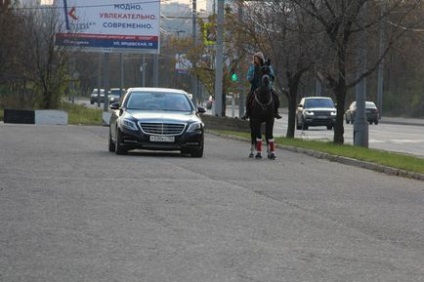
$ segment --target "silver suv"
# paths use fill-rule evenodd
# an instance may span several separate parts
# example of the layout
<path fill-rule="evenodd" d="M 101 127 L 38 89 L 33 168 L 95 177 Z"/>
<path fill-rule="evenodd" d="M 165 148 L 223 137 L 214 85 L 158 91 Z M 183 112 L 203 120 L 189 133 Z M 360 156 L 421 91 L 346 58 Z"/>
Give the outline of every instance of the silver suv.
<path fill-rule="evenodd" d="M 334 103 L 332 99 L 328 97 L 312 96 L 314 97 L 306 97 L 302 98 L 298 106 L 296 113 L 296 127 L 299 131 L 300 129 L 307 130 L 309 126 L 326 126 L 328 130 L 332 130 L 336 120 L 336 109 Z"/>
<path fill-rule="evenodd" d="M 90 95 L 90 104 L 99 103 L 103 103 L 104 101 L 105 90 L 104 89 L 100 89 L 100 93 L 99 94 L 99 89 L 95 88 Z"/>

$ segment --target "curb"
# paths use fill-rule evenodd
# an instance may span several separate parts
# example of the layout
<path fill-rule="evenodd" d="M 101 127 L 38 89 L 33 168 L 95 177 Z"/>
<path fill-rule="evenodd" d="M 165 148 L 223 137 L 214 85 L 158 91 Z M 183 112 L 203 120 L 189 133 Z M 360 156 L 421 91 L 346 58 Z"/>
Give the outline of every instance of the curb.
<path fill-rule="evenodd" d="M 403 170 L 390 167 L 368 162 L 350 158 L 341 156 L 333 155 L 326 153 L 311 150 L 307 149 L 278 144 L 277 149 L 281 149 L 290 151 L 298 153 L 302 153 L 316 158 L 322 159 L 326 159 L 330 161 L 337 162 L 343 164 L 362 168 L 386 174 L 387 175 L 398 176 L 417 180 L 424 181 L 424 174 L 413 172 Z M 249 140 L 245 138 L 219 133 L 215 131 L 211 130 L 206 130 L 206 132 L 217 136 L 240 141 L 249 142 Z"/>

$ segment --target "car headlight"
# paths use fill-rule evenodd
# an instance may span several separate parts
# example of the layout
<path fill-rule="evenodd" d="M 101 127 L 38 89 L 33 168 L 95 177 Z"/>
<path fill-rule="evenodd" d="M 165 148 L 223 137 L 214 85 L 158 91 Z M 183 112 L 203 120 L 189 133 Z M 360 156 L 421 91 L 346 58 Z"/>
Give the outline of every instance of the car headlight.
<path fill-rule="evenodd" d="M 310 115 L 314 115 L 314 112 L 312 111 L 305 111 L 305 115 L 310 116 Z"/>
<path fill-rule="evenodd" d="M 188 127 L 187 132 L 190 132 L 199 131 L 203 129 L 203 123 L 199 122 L 197 122 L 190 124 Z"/>
<path fill-rule="evenodd" d="M 138 129 L 135 122 L 132 121 L 128 119 L 123 119 L 121 122 L 124 127 L 131 130 L 137 131 Z"/>
<path fill-rule="evenodd" d="M 333 116 L 336 116 L 336 112 L 335 111 L 330 113 L 332 117 Z"/>

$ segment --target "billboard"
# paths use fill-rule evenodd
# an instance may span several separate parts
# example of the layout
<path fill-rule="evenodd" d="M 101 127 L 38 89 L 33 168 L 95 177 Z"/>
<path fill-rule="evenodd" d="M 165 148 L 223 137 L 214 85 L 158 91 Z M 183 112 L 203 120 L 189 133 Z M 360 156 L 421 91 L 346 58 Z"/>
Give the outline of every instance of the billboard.
<path fill-rule="evenodd" d="M 139 0 L 132 3 L 127 1 L 117 0 L 55 0 L 56 8 L 60 11 L 61 31 L 56 33 L 56 45 L 62 46 L 83 48 L 84 51 L 105 52 L 119 52 L 159 54 L 160 46 L 160 1 L 154 0 Z"/>

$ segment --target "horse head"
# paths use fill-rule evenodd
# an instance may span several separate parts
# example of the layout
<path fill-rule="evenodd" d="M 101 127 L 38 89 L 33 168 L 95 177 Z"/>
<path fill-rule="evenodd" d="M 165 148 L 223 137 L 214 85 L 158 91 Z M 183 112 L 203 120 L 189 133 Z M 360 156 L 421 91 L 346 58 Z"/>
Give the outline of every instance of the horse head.
<path fill-rule="evenodd" d="M 268 87 L 270 83 L 271 78 L 270 75 L 271 75 L 270 60 L 268 59 L 263 66 L 262 65 L 260 71 L 262 86 L 264 87 Z"/>
<path fill-rule="evenodd" d="M 261 86 L 256 89 L 256 98 L 255 98 L 257 102 L 261 107 L 265 108 L 270 105 L 273 101 L 272 100 L 272 95 L 270 87 L 271 79 L 271 73 L 270 60 L 267 60 L 265 64 L 261 66 L 260 70 L 261 82 Z"/>

